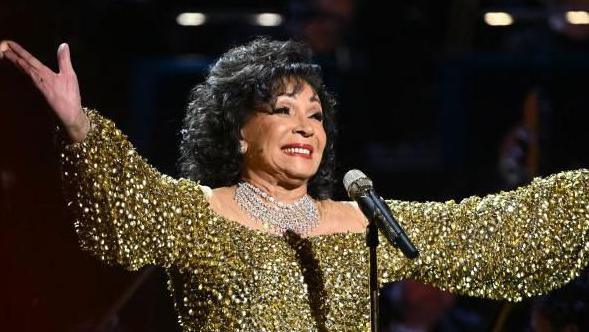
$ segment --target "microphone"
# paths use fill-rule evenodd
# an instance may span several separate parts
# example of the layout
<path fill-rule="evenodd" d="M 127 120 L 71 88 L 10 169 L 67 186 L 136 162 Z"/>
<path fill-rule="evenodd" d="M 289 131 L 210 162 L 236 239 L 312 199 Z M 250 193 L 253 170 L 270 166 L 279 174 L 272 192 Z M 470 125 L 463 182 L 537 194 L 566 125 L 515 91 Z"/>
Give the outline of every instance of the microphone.
<path fill-rule="evenodd" d="M 418 257 L 419 253 L 394 217 L 386 203 L 374 190 L 372 182 L 364 173 L 359 170 L 354 169 L 347 172 L 343 179 L 344 186 L 350 198 L 357 202 L 359 207 L 367 218 L 372 222 L 375 222 L 378 227 L 383 233 L 391 245 L 395 246 L 401 250 L 405 256 L 411 259 Z"/>

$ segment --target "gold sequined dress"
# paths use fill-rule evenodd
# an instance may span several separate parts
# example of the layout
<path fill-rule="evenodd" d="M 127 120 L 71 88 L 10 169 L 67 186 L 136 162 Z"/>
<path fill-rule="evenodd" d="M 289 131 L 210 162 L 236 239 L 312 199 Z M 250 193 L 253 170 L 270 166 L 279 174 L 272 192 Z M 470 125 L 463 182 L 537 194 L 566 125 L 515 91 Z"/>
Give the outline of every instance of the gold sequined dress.
<path fill-rule="evenodd" d="M 148 264 L 162 265 L 169 274 L 169 289 L 174 299 L 180 325 L 186 331 L 369 331 L 368 256 L 363 234 L 353 233 L 318 236 L 304 239 L 289 235 L 281 236 L 267 234 L 247 228 L 212 211 L 202 187 L 189 180 L 172 178 L 160 173 L 144 160 L 112 122 L 93 111 L 87 111 L 93 127 L 82 142 L 70 145 L 64 143 L 61 157 L 66 199 L 75 217 L 75 228 L 83 248 L 105 262 L 136 270 Z M 387 202 L 420 251 L 421 257 L 411 262 L 382 239 L 379 249 L 379 274 L 382 282 L 411 278 L 455 293 L 494 299 L 519 300 L 523 297 L 539 294 L 562 285 L 577 275 L 587 262 L 589 219 L 589 170 L 576 170 L 556 174 L 513 191 L 465 199 L 460 202 L 411 202 L 391 200 Z"/>

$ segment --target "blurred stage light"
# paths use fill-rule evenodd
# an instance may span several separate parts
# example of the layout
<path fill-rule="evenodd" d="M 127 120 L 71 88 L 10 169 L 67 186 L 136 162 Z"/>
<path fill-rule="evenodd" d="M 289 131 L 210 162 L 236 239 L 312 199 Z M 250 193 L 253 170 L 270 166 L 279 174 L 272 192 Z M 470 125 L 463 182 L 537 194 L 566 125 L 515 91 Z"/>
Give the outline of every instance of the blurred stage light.
<path fill-rule="evenodd" d="M 179 25 L 186 26 L 198 26 L 204 24 L 206 20 L 206 16 L 202 13 L 192 12 L 185 12 L 187 13 L 182 13 L 177 16 L 176 21 Z"/>
<path fill-rule="evenodd" d="M 514 21 L 513 17 L 509 14 L 505 12 L 487 12 L 484 16 L 484 20 L 488 25 L 493 26 L 507 26 L 512 25 Z"/>
<path fill-rule="evenodd" d="M 278 26 L 282 23 L 283 19 L 281 15 L 280 14 L 272 13 L 260 13 L 262 14 L 257 14 L 255 17 L 255 21 L 257 25 L 264 26 Z"/>
<path fill-rule="evenodd" d="M 565 16 L 568 23 L 573 24 L 589 24 L 589 13 L 586 11 L 567 11 Z"/>

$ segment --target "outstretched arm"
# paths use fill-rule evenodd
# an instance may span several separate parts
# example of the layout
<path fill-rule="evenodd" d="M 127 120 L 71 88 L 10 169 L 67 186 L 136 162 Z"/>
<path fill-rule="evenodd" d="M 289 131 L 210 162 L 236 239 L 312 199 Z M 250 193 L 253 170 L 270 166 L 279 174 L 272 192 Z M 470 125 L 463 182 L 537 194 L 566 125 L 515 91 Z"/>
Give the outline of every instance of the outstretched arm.
<path fill-rule="evenodd" d="M 150 165 L 138 154 L 122 132 L 116 128 L 113 122 L 101 116 L 95 111 L 87 111 L 91 127 L 84 141 L 69 145 L 64 143 L 61 157 L 64 185 L 67 203 L 75 218 L 75 225 L 82 247 L 107 262 L 120 264 L 129 269 L 136 269 L 146 264 L 186 266 L 194 263 L 199 255 L 206 252 L 206 246 L 203 242 L 206 222 L 211 219 L 208 202 L 200 186 L 186 179 L 177 180 L 160 173 Z"/>
<path fill-rule="evenodd" d="M 589 244 L 589 170 L 578 170 L 559 173 L 543 179 L 537 178 L 530 184 L 512 191 L 480 197 L 470 197 L 457 204 L 453 201 L 420 203 L 416 202 L 388 201 L 390 207 L 420 251 L 421 256 L 413 262 L 401 257 L 397 250 L 386 244 L 381 251 L 382 277 L 394 279 L 404 278 L 415 279 L 457 293 L 495 299 L 520 300 L 524 297 L 540 294 L 562 285 L 576 276 L 587 265 Z"/>
<path fill-rule="evenodd" d="M 27 75 L 42 94 L 61 123 L 62 133 L 62 151 L 61 158 L 67 203 L 75 218 L 75 225 L 82 247 L 107 262 L 121 264 L 130 269 L 136 269 L 146 264 L 176 265 L 180 266 L 192 263 L 200 253 L 207 252 L 201 233 L 204 229 L 203 223 L 210 220 L 208 202 L 197 184 L 185 179 L 176 180 L 161 174 L 136 153 L 131 144 L 110 120 L 102 117 L 95 111 L 83 112 L 77 78 L 71 63 L 68 44 L 61 44 L 57 52 L 59 67 L 57 74 L 47 67 L 17 43 L 12 41 L 1 41 L 0 46 L 0 59 L 7 59 Z"/>

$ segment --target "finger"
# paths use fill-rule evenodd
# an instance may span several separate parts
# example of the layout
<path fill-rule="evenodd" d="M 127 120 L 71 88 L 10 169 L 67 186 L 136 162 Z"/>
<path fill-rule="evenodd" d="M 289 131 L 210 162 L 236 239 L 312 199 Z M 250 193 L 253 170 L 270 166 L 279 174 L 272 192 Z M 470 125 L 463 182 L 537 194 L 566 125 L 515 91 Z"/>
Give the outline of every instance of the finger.
<path fill-rule="evenodd" d="M 45 87 L 46 81 L 34 68 L 30 66 L 30 64 L 25 61 L 21 58 L 16 55 L 12 50 L 8 50 L 3 52 L 5 57 L 12 62 L 16 64 L 17 67 L 31 78 L 36 86 L 41 89 Z"/>
<path fill-rule="evenodd" d="M 45 66 L 37 59 L 27 51 L 14 41 L 6 41 L 10 49 L 20 57 L 30 64 L 30 66 L 38 70 L 39 71 L 46 70 L 50 70 Z"/>
<path fill-rule="evenodd" d="M 74 71 L 71 61 L 69 45 L 67 43 L 63 43 L 59 46 L 57 55 L 58 57 L 59 72 L 62 73 L 72 74 Z"/>
<path fill-rule="evenodd" d="M 8 42 L 6 41 L 1 41 L 0 44 L 0 58 L 1 60 L 4 56 L 4 52 L 9 49 Z"/>
<path fill-rule="evenodd" d="M 29 74 L 33 71 L 33 67 L 30 64 L 20 57 L 10 49 L 9 49 L 5 51 L 4 50 L 3 54 L 5 58 L 6 58 L 15 64 L 17 68 L 18 68 L 27 74 Z"/>

